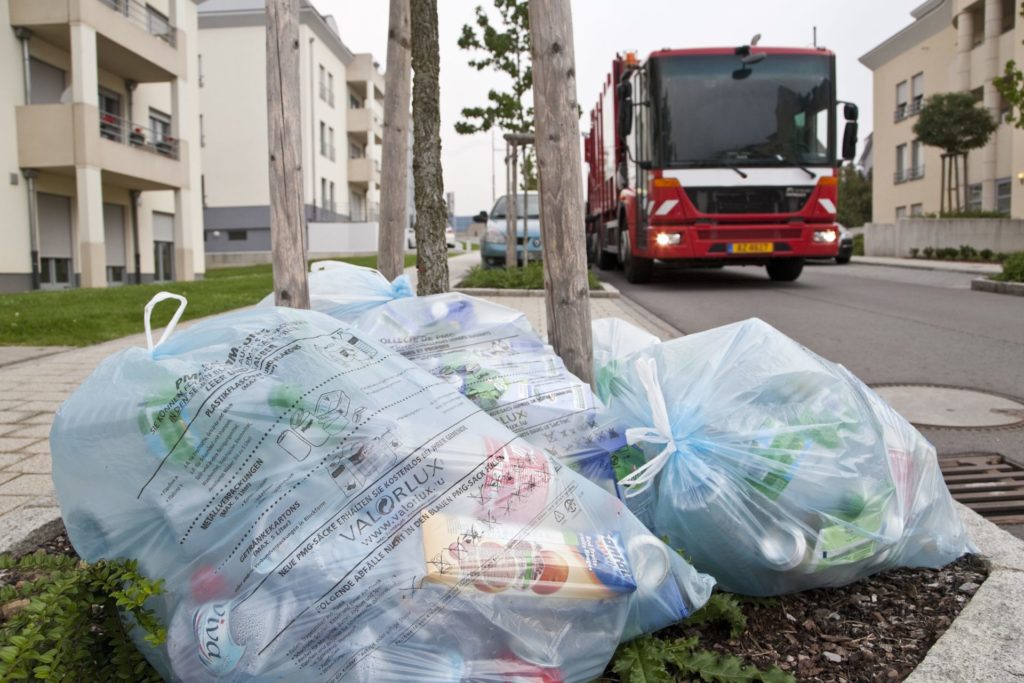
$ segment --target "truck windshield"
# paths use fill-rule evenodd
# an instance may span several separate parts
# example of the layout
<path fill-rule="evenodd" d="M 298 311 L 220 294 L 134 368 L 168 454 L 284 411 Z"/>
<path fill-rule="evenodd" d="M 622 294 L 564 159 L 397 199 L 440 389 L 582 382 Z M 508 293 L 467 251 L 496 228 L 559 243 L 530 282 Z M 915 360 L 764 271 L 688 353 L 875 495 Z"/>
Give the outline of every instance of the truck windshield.
<path fill-rule="evenodd" d="M 517 197 L 517 209 L 516 214 L 518 219 L 522 219 L 525 206 L 527 208 L 527 218 L 539 218 L 539 199 L 537 194 L 530 194 L 525 196 L 520 193 Z M 499 198 L 492 209 L 491 218 L 506 218 L 508 199 L 507 195 Z"/>
<path fill-rule="evenodd" d="M 835 102 L 832 61 L 829 55 L 769 54 L 760 62 L 744 66 L 736 54 L 690 55 L 655 57 L 649 61 L 653 162 L 656 167 L 673 167 L 733 165 L 833 165 L 835 157 Z"/>

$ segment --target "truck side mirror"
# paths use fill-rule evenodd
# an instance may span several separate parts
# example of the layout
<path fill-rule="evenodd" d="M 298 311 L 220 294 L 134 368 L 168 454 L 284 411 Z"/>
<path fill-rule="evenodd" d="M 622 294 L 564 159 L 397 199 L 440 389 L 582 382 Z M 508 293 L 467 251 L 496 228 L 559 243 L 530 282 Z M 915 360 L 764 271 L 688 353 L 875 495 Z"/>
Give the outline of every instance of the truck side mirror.
<path fill-rule="evenodd" d="M 842 145 L 842 158 L 847 161 L 852 161 L 856 156 L 858 125 L 855 120 L 846 122 Z"/>
<path fill-rule="evenodd" d="M 632 89 L 631 85 L 628 81 L 624 80 L 618 85 L 617 94 L 619 103 L 617 127 L 619 132 L 620 139 L 623 139 L 631 133 L 633 117 L 632 100 Z"/>

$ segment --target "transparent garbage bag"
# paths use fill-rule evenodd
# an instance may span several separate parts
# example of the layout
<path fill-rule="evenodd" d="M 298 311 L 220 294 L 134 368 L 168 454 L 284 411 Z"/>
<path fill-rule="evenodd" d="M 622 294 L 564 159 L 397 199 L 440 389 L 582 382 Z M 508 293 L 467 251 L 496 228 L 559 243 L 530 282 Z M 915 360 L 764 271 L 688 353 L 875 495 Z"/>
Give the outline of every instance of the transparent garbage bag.
<path fill-rule="evenodd" d="M 654 533 L 685 553 L 697 568 L 714 576 L 723 589 L 751 595 L 774 595 L 811 588 L 842 585 L 894 566 L 940 567 L 973 549 L 941 474 L 934 449 L 920 433 L 845 368 L 817 356 L 762 321 L 752 319 L 662 343 L 631 341 L 628 322 L 604 323 L 595 328 L 595 356 L 604 360 L 595 370 L 600 395 L 613 415 L 635 426 L 626 435 L 637 450 L 634 462 L 621 461 L 617 471 L 627 504 Z"/>
<path fill-rule="evenodd" d="M 84 559 L 134 557 L 145 575 L 165 579 L 165 591 L 152 605 L 168 630 L 166 645 L 154 649 L 131 631 L 138 647 L 168 681 L 434 681 L 585 680 L 600 674 L 620 641 L 682 618 L 705 602 L 713 584 L 647 531 L 617 499 L 517 437 L 441 380 L 345 324 L 316 312 L 279 308 L 259 308 L 208 319 L 146 348 L 130 348 L 106 359 L 60 409 L 51 434 L 55 485 L 71 541 Z"/>
<path fill-rule="evenodd" d="M 443 378 L 506 427 L 609 491 L 618 494 L 612 464 L 627 448 L 623 426 L 603 415 L 591 387 L 568 371 L 563 362 L 532 328 L 523 312 L 459 292 L 415 297 L 399 277 L 391 284 L 377 271 L 339 262 L 320 262 L 309 275 L 312 308 L 354 326 L 372 338 L 392 348 L 437 377 Z M 273 300 L 267 299 L 260 305 L 271 305 Z"/>

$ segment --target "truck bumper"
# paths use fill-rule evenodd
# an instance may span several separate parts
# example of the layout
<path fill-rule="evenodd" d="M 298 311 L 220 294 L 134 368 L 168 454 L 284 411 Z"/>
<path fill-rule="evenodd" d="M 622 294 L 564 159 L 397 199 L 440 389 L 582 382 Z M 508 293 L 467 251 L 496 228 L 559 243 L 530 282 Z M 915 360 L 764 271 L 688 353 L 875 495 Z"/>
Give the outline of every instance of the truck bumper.
<path fill-rule="evenodd" d="M 638 249 L 641 256 L 666 261 L 710 260 L 739 263 L 762 263 L 779 258 L 830 258 L 836 256 L 839 248 L 838 233 L 835 226 L 827 225 L 774 226 L 740 225 L 724 226 L 657 226 L 649 229 L 647 249 Z M 659 233 L 680 234 L 680 244 L 659 245 L 656 238 Z M 814 232 L 835 231 L 836 240 L 832 242 L 814 242 Z"/>

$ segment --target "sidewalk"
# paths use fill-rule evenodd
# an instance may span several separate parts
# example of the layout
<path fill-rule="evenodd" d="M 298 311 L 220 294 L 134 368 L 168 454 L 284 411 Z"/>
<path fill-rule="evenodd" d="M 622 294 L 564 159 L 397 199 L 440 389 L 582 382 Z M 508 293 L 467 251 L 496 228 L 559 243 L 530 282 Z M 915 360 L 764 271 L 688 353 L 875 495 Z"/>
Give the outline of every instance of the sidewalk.
<path fill-rule="evenodd" d="M 1002 272 L 1002 266 L 998 264 L 977 263 L 939 260 L 917 259 L 890 257 L 864 256 L 854 256 L 851 263 L 930 270 L 965 273 L 980 276 L 998 274 Z"/>
<path fill-rule="evenodd" d="M 48 437 L 55 411 L 104 358 L 124 348 L 146 345 L 144 334 L 138 334 L 85 348 L 51 347 L 0 347 L 0 552 L 10 550 L 23 541 L 31 545 L 36 537 L 45 539 L 61 516 L 53 488 Z M 664 339 L 679 336 L 679 332 L 634 305 L 616 297 L 591 300 L 593 318 L 620 317 Z M 544 337 L 547 329 L 544 298 L 537 296 L 500 296 L 488 299 L 523 312 L 534 327 Z M 451 283 L 457 284 L 471 267 L 479 262 L 479 252 L 471 252 L 449 259 Z M 405 270 L 415 285 L 415 267 Z"/>

